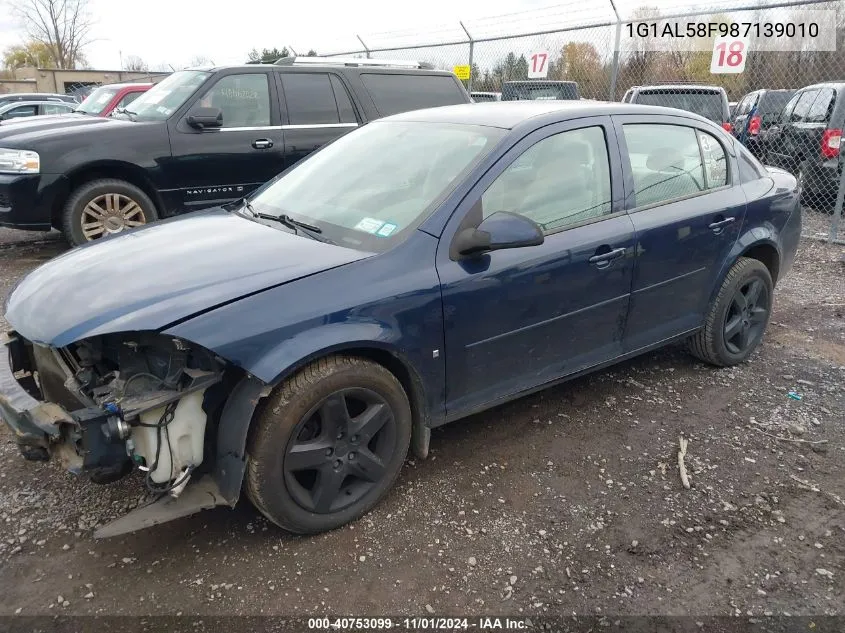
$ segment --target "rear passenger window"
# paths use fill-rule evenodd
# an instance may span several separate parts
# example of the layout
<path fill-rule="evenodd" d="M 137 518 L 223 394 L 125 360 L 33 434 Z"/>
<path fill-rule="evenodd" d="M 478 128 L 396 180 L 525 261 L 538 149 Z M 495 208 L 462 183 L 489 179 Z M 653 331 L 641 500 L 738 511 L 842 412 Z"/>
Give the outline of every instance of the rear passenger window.
<path fill-rule="evenodd" d="M 482 196 L 483 218 L 501 211 L 517 213 L 534 220 L 546 234 L 611 213 L 611 194 L 609 160 L 604 132 L 601 127 L 589 127 L 556 134 L 540 141 L 527 150 L 508 167 L 490 186 Z"/>
<path fill-rule="evenodd" d="M 379 113 L 383 116 L 413 110 L 468 102 L 461 88 L 452 76 L 387 74 L 361 73 L 361 80 L 370 94 Z"/>
<path fill-rule="evenodd" d="M 831 106 L 834 100 L 834 93 L 832 89 L 826 88 L 818 91 L 818 95 L 812 104 L 805 121 L 812 123 L 827 123 L 831 112 Z"/>
<path fill-rule="evenodd" d="M 636 206 L 650 205 L 699 193 L 706 189 L 701 153 L 695 129 L 685 126 L 645 124 L 628 124 L 623 126 L 624 136 L 628 149 L 635 188 Z"/>
<path fill-rule="evenodd" d="M 810 109 L 818 94 L 818 90 L 811 90 L 803 93 L 798 100 L 791 115 L 790 120 L 792 122 L 806 122 Z"/>
<path fill-rule="evenodd" d="M 281 75 L 290 125 L 309 125 L 332 124 L 341 123 L 334 91 L 329 79 L 329 75 L 325 73 L 287 73 Z"/>
<path fill-rule="evenodd" d="M 330 78 L 334 94 L 341 123 L 358 123 L 355 111 L 346 88 L 338 77 L 332 74 Z"/>

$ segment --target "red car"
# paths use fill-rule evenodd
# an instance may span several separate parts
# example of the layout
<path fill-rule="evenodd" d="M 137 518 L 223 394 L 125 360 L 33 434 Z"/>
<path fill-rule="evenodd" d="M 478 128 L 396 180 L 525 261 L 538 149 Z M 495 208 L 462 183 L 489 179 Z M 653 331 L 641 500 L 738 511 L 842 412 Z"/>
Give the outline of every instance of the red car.
<path fill-rule="evenodd" d="M 76 111 L 95 116 L 108 117 L 115 109 L 127 107 L 132 101 L 152 87 L 153 83 L 121 83 L 101 86 L 92 91 L 88 97 L 77 107 Z"/>

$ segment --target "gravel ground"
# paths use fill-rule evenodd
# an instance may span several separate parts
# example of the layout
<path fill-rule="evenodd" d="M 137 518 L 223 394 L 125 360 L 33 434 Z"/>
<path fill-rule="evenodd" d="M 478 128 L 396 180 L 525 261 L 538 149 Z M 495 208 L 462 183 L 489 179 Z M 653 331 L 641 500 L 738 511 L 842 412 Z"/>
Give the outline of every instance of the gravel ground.
<path fill-rule="evenodd" d="M 683 615 L 842 614 L 845 610 L 845 425 L 845 268 L 843 248 L 805 238 L 791 274 L 779 284 L 772 322 L 763 345 L 748 364 L 724 370 L 707 367 L 675 347 L 659 351 L 434 431 L 429 460 L 408 462 L 395 489 L 372 513 L 350 526 L 316 537 L 292 537 L 271 526 L 245 501 L 234 510 L 221 508 L 119 539 L 93 541 L 92 528 L 134 507 L 145 495 L 137 476 L 103 488 L 77 479 L 53 465 L 22 461 L 6 428 L 0 429 L 0 614 L 343 614 L 628 614 Z M 41 240 L 0 249 L 0 295 L 4 296 L 21 275 L 65 248 L 59 240 Z M 686 461 L 693 487 L 682 488 L 676 462 L 680 435 L 689 439 Z M 824 231 L 828 218 L 808 214 L 805 233 Z"/>

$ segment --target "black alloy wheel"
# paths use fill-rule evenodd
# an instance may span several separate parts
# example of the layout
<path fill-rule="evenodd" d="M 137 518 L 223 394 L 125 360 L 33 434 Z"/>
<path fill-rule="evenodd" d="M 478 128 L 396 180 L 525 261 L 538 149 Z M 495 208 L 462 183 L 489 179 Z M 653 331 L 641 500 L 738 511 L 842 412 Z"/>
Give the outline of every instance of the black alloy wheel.
<path fill-rule="evenodd" d="M 724 341 L 729 352 L 739 355 L 744 353 L 751 347 L 755 346 L 766 326 L 771 305 L 771 300 L 767 287 L 761 279 L 754 277 L 747 281 L 736 290 L 726 314 L 724 326 Z"/>
<path fill-rule="evenodd" d="M 362 388 L 348 388 L 334 392 L 311 409 L 298 424 L 287 447 L 283 463 L 285 483 L 293 499 L 306 510 L 322 514 L 340 511 L 357 502 L 383 481 L 387 474 L 386 465 L 396 448 L 396 421 L 389 405 L 383 397 L 371 390 Z"/>

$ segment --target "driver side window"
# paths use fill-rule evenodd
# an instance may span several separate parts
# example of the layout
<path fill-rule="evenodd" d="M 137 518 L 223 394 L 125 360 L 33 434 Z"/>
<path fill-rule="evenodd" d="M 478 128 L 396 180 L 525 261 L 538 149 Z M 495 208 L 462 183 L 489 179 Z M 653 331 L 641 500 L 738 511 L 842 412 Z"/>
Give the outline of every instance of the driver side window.
<path fill-rule="evenodd" d="M 490 186 L 482 196 L 482 213 L 485 218 L 499 211 L 518 213 L 536 222 L 545 234 L 611 213 L 611 193 L 608 151 L 603 128 L 596 126 L 560 133 L 542 140 L 527 150 L 508 167 Z"/>
<path fill-rule="evenodd" d="M 197 106 L 219 108 L 223 114 L 223 128 L 270 126 L 270 102 L 268 78 L 265 73 L 228 75 L 219 80 L 198 102 Z"/>

